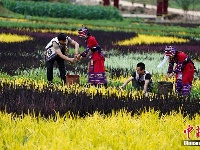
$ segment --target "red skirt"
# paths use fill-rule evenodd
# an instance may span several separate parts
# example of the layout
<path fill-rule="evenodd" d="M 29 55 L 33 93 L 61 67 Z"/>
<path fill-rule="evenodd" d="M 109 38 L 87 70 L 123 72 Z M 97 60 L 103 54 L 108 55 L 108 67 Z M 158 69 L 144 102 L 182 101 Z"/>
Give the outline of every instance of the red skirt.
<path fill-rule="evenodd" d="M 193 63 L 187 63 L 183 69 L 182 74 L 182 84 L 192 84 L 192 83 L 194 76 L 194 67 Z M 176 78 L 177 80 L 177 76 L 176 74 Z"/>
<path fill-rule="evenodd" d="M 95 85 L 99 84 L 103 84 L 107 83 L 106 75 L 105 71 L 105 67 L 104 64 L 105 58 L 102 53 L 94 52 L 91 54 L 91 58 L 89 63 L 88 72 L 88 83 L 95 84 Z"/>

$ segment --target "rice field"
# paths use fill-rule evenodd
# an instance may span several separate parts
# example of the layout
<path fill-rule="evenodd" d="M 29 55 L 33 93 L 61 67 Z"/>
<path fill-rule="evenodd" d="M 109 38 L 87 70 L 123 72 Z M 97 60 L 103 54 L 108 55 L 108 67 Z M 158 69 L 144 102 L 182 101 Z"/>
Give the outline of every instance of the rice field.
<path fill-rule="evenodd" d="M 200 43 L 198 38 L 185 37 L 164 35 L 157 36 L 153 34 L 141 34 L 135 31 L 130 32 L 97 30 L 91 30 L 91 32 L 98 40 L 105 54 L 106 58 L 105 64 L 107 72 L 108 88 L 100 87 L 87 86 L 87 58 L 75 64 L 66 63 L 67 72 L 71 74 L 75 73 L 80 75 L 80 84 L 70 86 L 62 85 L 59 76 L 59 72 L 55 65 L 54 72 L 54 84 L 51 88 L 47 85 L 46 72 L 43 53 L 43 47 L 54 37 L 60 32 L 64 32 L 80 44 L 80 51 L 84 51 L 84 42 L 78 37 L 76 32 L 71 30 L 45 29 L 23 29 L 0 27 L 0 76 L 0 132 L 0 149 L 53 149 L 114 149 L 125 149 L 129 150 L 136 149 L 191 149 L 190 146 L 182 146 L 182 140 L 188 140 L 189 135 L 191 140 L 199 140 L 198 128 L 199 124 L 200 96 L 200 84 L 199 75 L 200 64 L 199 49 Z M 175 45 L 178 49 L 187 53 L 194 61 L 197 71 L 193 84 L 191 97 L 190 101 L 179 97 L 174 93 L 167 96 L 157 94 L 157 82 L 164 81 L 168 65 L 167 63 L 160 69 L 157 67 L 164 57 L 163 51 L 164 47 L 169 44 Z M 122 91 L 118 88 L 132 73 L 135 69 L 136 64 L 141 61 L 145 63 L 147 70 L 153 74 L 154 90 L 152 94 L 145 98 L 141 92 L 133 89 L 131 83 Z M 189 134 L 183 132 L 188 129 L 188 125 L 194 126 L 194 130 Z M 70 47 L 68 56 L 73 56 L 73 48 Z M 178 35 L 183 35 L 186 33 L 182 32 Z M 199 146 L 193 146 L 196 150 Z M 173 77 L 170 81 L 174 83 Z"/>
<path fill-rule="evenodd" d="M 169 115 L 164 115 L 160 117 L 156 111 L 144 112 L 140 115 L 132 115 L 123 111 L 116 113 L 112 113 L 106 116 L 95 113 L 84 118 L 73 118 L 67 114 L 63 117 L 59 117 L 59 113 L 53 118 L 44 119 L 39 116 L 29 115 L 24 115 L 16 116 L 11 114 L 3 113 L 0 114 L 1 122 L 1 136 L 0 145 L 1 149 L 18 149 L 22 150 L 29 149 L 48 149 L 52 150 L 57 149 L 67 149 L 71 150 L 78 149 L 125 149 L 129 150 L 136 149 L 143 149 L 141 150 L 150 149 L 189 149 L 192 147 L 182 146 L 181 141 L 187 139 L 187 134 L 183 134 L 188 125 L 194 126 L 199 125 L 199 116 L 197 116 L 192 121 L 186 117 L 184 119 L 181 114 L 172 113 Z M 189 135 L 193 141 L 198 139 L 195 135 L 195 130 Z M 193 147 L 193 149 L 198 149 L 198 147 Z"/>

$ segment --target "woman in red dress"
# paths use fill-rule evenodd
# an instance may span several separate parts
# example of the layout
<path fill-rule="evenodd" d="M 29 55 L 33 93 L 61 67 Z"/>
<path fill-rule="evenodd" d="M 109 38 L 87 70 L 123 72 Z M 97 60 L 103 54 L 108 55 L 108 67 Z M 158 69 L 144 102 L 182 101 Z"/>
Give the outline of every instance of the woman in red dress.
<path fill-rule="evenodd" d="M 106 76 L 104 63 L 105 59 L 104 55 L 101 50 L 101 47 L 99 46 L 97 41 L 94 36 L 91 35 L 86 27 L 82 27 L 78 32 L 79 36 L 85 39 L 86 47 L 84 51 L 76 57 L 79 61 L 82 57 L 86 57 L 89 51 L 91 52 L 89 55 L 88 75 L 88 83 L 89 83 L 96 86 L 97 85 L 102 84 L 106 86 L 107 86 L 107 81 Z"/>
<path fill-rule="evenodd" d="M 176 50 L 176 48 L 172 46 L 166 46 L 165 49 L 165 55 L 169 57 L 169 63 L 167 75 L 167 79 L 175 75 L 176 79 L 175 89 L 178 94 L 181 95 L 185 96 L 189 96 L 191 91 L 192 86 L 192 82 L 194 77 L 195 68 L 194 64 L 188 56 L 188 55 L 181 51 Z M 174 64 L 176 63 L 176 65 L 174 68 Z"/>

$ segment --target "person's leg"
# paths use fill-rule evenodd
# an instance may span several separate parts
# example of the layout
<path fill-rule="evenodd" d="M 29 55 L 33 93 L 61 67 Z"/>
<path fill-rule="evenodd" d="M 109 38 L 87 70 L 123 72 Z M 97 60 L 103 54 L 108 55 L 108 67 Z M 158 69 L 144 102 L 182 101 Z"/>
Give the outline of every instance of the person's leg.
<path fill-rule="evenodd" d="M 175 89 L 176 93 L 180 95 L 181 93 L 182 95 L 182 80 L 178 79 L 177 78 L 175 85 Z"/>
<path fill-rule="evenodd" d="M 92 63 L 88 62 L 88 83 L 91 85 L 95 85 L 95 77 L 94 70 L 94 66 L 90 64 Z"/>
<path fill-rule="evenodd" d="M 182 91 L 182 95 L 185 96 L 189 96 L 191 91 L 192 84 L 183 84 Z"/>
<path fill-rule="evenodd" d="M 60 77 L 62 81 L 62 83 L 63 81 L 65 85 L 66 81 L 66 71 L 64 61 L 62 58 L 58 57 L 57 58 L 56 60 L 59 68 L 60 73 Z"/>
<path fill-rule="evenodd" d="M 47 73 L 47 78 L 48 82 L 52 82 L 53 78 L 53 65 L 55 61 L 56 60 L 52 60 L 50 61 L 46 61 Z"/>

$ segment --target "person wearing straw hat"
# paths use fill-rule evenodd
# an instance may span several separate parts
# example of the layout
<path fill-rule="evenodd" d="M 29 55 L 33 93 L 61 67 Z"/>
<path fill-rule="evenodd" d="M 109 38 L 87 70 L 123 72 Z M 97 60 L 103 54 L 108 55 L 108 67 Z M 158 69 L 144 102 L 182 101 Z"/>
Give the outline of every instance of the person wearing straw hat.
<path fill-rule="evenodd" d="M 46 45 L 45 50 L 45 58 L 47 70 L 47 76 L 48 84 L 52 85 L 53 75 L 53 66 L 55 61 L 57 62 L 60 73 L 60 76 L 63 83 L 64 85 L 66 82 L 66 71 L 64 62 L 65 60 L 70 62 L 74 62 L 75 60 L 74 58 L 70 58 L 67 56 L 65 54 L 67 50 L 69 44 L 74 46 L 75 50 L 75 58 L 78 54 L 79 44 L 75 41 L 73 40 L 65 34 L 63 33 L 59 33 L 57 37 L 54 38 Z"/>
<path fill-rule="evenodd" d="M 181 51 L 177 51 L 177 50 L 175 47 L 171 46 L 166 46 L 164 52 L 165 52 L 165 56 L 169 57 L 169 64 L 167 74 L 167 80 L 173 76 L 175 75 L 175 90 L 177 93 L 178 94 L 184 96 L 189 96 L 191 91 L 193 78 L 194 78 L 195 67 L 194 64 L 188 56 L 188 55 Z M 174 68 L 174 63 L 176 63 L 176 65 Z"/>
<path fill-rule="evenodd" d="M 98 43 L 95 37 L 91 35 L 89 31 L 86 27 L 82 27 L 82 28 L 78 30 L 79 37 L 81 37 L 85 39 L 86 47 L 84 51 L 80 54 L 77 56 L 77 60 L 79 60 L 84 57 L 86 57 L 90 50 L 91 53 L 89 55 L 88 75 L 88 83 L 96 86 L 98 85 L 102 85 L 107 86 L 107 81 L 106 76 L 104 63 L 105 59 L 104 55 L 101 50 L 101 48 Z"/>
<path fill-rule="evenodd" d="M 131 80 L 132 82 L 132 84 L 135 89 L 139 90 L 143 90 L 143 91 L 146 97 L 147 95 L 148 97 L 148 92 L 152 92 L 152 83 L 153 85 L 151 75 L 148 71 L 145 70 L 145 64 L 143 62 L 139 62 L 136 67 L 136 71 L 132 74 L 132 76 L 125 81 L 122 86 L 120 86 L 118 87 L 122 90 Z"/>

